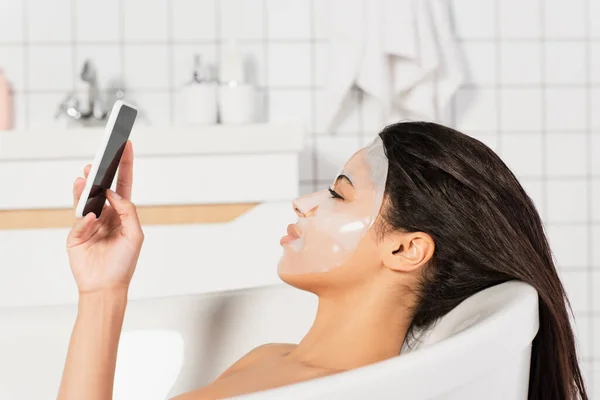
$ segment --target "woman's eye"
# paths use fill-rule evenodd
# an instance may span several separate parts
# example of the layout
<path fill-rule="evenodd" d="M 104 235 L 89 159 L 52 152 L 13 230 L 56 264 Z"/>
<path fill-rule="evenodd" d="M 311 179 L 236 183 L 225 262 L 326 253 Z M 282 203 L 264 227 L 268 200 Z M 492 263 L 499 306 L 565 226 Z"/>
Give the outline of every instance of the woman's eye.
<path fill-rule="evenodd" d="M 330 188 L 328 188 L 330 194 L 332 198 L 344 200 L 344 198 L 334 190 Z"/>

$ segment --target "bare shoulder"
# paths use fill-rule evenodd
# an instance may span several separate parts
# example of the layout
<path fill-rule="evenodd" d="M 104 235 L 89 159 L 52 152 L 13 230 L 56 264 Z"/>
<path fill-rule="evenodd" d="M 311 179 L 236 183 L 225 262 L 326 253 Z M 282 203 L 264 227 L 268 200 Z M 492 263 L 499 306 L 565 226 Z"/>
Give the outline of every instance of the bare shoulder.
<path fill-rule="evenodd" d="M 292 350 L 297 345 L 288 343 L 270 343 L 268 344 L 264 344 L 255 348 L 247 353 L 224 372 L 221 376 L 223 376 L 239 369 L 244 368 L 261 360 L 265 357 L 276 356 L 284 354 Z"/>
<path fill-rule="evenodd" d="M 257 347 L 246 354 L 243 358 L 251 356 L 255 357 L 267 355 L 280 355 L 288 352 L 292 350 L 296 347 L 296 344 L 282 343 L 272 343 L 268 344 L 265 344 Z"/>
<path fill-rule="evenodd" d="M 271 343 L 259 346 L 250 351 L 232 365 L 216 379 L 219 379 L 241 369 L 245 368 L 261 360 L 266 357 L 283 355 L 295 348 L 296 344 L 276 343 Z"/>
<path fill-rule="evenodd" d="M 222 397 L 224 388 L 220 386 L 229 379 L 222 380 L 240 371 L 259 363 L 266 358 L 281 356 L 286 354 L 297 346 L 294 344 L 272 343 L 259 346 L 250 351 L 242 357 L 221 374 L 211 385 L 183 394 L 172 399 L 173 400 L 198 400 L 211 399 L 217 397 L 215 393 L 219 393 L 218 397 Z M 227 387 L 225 391 L 235 390 L 236 388 Z"/>

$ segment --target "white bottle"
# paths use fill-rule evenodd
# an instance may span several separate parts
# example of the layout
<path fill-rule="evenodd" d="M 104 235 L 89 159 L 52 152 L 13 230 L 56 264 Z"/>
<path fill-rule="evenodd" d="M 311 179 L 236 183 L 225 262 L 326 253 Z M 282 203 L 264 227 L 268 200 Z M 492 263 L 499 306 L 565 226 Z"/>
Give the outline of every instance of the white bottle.
<path fill-rule="evenodd" d="M 12 129 L 13 117 L 13 105 L 12 90 L 10 85 L 2 70 L 0 70 L 0 131 Z"/>
<path fill-rule="evenodd" d="M 200 62 L 200 58 L 198 54 L 195 57 L 193 78 L 191 82 L 183 88 L 182 93 L 184 97 L 185 117 L 185 122 L 189 125 L 203 125 L 216 124 L 218 115 L 217 90 L 217 83 L 210 78 L 210 74 L 207 66 L 202 66 Z"/>
<path fill-rule="evenodd" d="M 254 114 L 255 92 L 253 86 L 245 82 L 244 75 L 244 66 L 240 51 L 235 40 L 229 40 L 223 47 L 221 53 L 220 67 L 219 104 L 219 115 L 221 124 L 248 124 L 254 122 Z"/>

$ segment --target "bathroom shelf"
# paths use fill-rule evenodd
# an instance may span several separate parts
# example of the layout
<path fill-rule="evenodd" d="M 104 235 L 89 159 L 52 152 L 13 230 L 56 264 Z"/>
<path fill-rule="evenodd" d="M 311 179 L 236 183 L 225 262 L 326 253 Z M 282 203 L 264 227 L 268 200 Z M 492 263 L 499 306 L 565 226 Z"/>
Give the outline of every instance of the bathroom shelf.
<path fill-rule="evenodd" d="M 131 136 L 135 151 L 136 157 L 155 156 L 250 154 L 299 152 L 303 146 L 303 131 L 298 125 L 276 124 L 253 124 L 249 125 L 230 126 L 218 125 L 202 127 L 134 127 Z M 33 130 L 20 130 L 0 132 L 0 161 L 64 159 L 93 159 L 105 128 L 65 128 L 67 129 Z"/>

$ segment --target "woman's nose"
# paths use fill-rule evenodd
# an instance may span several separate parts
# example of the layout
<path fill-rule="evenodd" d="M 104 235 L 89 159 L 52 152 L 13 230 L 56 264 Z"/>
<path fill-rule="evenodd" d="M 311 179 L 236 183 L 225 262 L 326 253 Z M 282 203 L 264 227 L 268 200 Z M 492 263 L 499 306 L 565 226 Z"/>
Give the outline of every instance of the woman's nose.
<path fill-rule="evenodd" d="M 299 217 L 305 217 L 305 218 L 313 216 L 316 212 L 318 208 L 320 203 L 324 198 L 326 191 L 320 191 L 299 198 L 293 201 L 292 203 L 294 210 Z"/>

